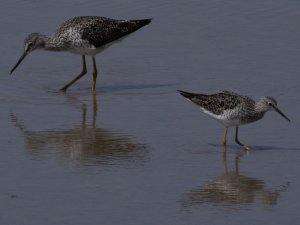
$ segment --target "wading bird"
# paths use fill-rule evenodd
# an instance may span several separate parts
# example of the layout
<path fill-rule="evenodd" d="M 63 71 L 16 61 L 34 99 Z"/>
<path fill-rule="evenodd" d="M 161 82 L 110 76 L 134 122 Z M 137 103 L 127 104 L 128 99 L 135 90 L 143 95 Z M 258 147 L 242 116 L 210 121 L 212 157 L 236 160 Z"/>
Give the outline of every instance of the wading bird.
<path fill-rule="evenodd" d="M 70 86 L 87 73 L 85 57 L 87 55 L 92 56 L 93 66 L 93 78 L 92 89 L 94 92 L 96 88 L 97 68 L 95 59 L 95 55 L 107 48 L 116 41 L 120 41 L 122 38 L 131 33 L 150 23 L 152 19 L 132 20 L 118 20 L 94 16 L 82 16 L 80 17 L 75 17 L 64 22 L 53 35 L 49 36 L 38 33 L 32 33 L 27 36 L 24 41 L 24 52 L 16 64 L 11 70 L 10 75 L 14 71 L 26 56 L 31 52 L 38 49 L 42 49 L 52 51 L 66 51 L 77 54 L 82 55 L 83 67 L 81 73 L 62 88 L 60 89 L 65 92 Z"/>
<path fill-rule="evenodd" d="M 218 121 L 225 126 L 225 129 L 222 143 L 223 143 L 225 150 L 226 144 L 227 129 L 232 126 L 236 126 L 235 141 L 239 145 L 243 146 L 244 150 L 248 151 L 249 147 L 239 141 L 238 136 L 238 130 L 239 126 L 245 124 L 254 122 L 262 118 L 267 111 L 276 111 L 287 120 L 290 122 L 290 119 L 287 117 L 278 109 L 276 100 L 274 98 L 267 96 L 262 97 L 259 101 L 255 102 L 252 98 L 228 91 L 224 91 L 220 93 L 212 94 L 211 95 L 191 93 L 179 90 L 180 94 L 200 107 L 204 112 Z"/>

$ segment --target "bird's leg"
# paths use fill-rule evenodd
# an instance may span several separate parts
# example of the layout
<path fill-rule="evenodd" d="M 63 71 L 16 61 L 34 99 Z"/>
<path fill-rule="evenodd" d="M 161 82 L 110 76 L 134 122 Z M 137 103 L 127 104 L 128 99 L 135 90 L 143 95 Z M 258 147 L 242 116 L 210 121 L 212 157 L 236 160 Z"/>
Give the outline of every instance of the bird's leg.
<path fill-rule="evenodd" d="M 86 63 L 85 59 L 85 55 L 82 55 L 83 67 L 81 73 L 67 84 L 62 88 L 60 90 L 64 92 L 66 92 L 67 88 L 69 87 L 79 79 L 87 73 Z"/>
<path fill-rule="evenodd" d="M 92 91 L 94 92 L 96 89 L 96 83 L 98 71 L 97 72 L 97 67 L 96 63 L 95 56 L 92 57 L 93 63 L 93 78 Z"/>
<path fill-rule="evenodd" d="M 245 151 L 249 151 L 250 149 L 250 148 L 242 143 L 238 140 L 238 126 L 236 126 L 235 141 L 235 142 L 243 147 Z"/>
<path fill-rule="evenodd" d="M 223 138 L 222 143 L 223 143 L 224 151 L 226 151 L 226 144 L 227 130 L 229 128 L 225 127 Z"/>

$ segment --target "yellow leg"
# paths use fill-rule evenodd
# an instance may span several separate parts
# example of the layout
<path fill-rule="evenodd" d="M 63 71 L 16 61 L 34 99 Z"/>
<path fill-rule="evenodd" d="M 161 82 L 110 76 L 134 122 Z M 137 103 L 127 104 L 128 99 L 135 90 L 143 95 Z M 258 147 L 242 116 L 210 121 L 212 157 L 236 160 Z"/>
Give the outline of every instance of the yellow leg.
<path fill-rule="evenodd" d="M 83 66 L 82 71 L 77 77 L 72 80 L 62 88 L 60 90 L 64 92 L 66 92 L 67 89 L 78 80 L 87 73 L 86 63 L 85 59 L 85 55 L 82 55 Z"/>
<path fill-rule="evenodd" d="M 98 74 L 95 58 L 95 56 L 92 57 L 93 61 L 93 79 L 92 90 L 94 93 L 96 89 L 96 85 L 97 75 Z"/>
<path fill-rule="evenodd" d="M 242 143 L 238 140 L 238 126 L 236 126 L 235 141 L 235 142 L 243 147 L 245 151 L 249 151 L 250 149 L 250 148 Z"/>

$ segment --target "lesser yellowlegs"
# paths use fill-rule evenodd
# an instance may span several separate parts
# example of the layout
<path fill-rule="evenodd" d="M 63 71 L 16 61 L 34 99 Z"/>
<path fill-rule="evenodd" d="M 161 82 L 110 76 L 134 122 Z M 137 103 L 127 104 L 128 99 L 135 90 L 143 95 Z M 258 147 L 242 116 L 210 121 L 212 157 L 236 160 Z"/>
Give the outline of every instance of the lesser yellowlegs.
<path fill-rule="evenodd" d="M 76 78 L 72 80 L 60 90 L 65 91 L 70 86 L 87 73 L 85 57 L 87 55 L 92 56 L 93 66 L 93 80 L 92 89 L 94 92 L 98 73 L 95 59 L 95 55 L 110 46 L 113 42 L 121 40 L 122 38 L 131 33 L 150 23 L 152 19 L 132 20 L 116 20 L 103 17 L 91 16 L 82 16 L 70 19 L 63 23 L 54 34 L 49 37 L 39 33 L 31 33 L 25 38 L 24 45 L 24 52 L 10 73 L 12 73 L 29 53 L 37 49 L 43 49 L 53 51 L 69 51 L 69 52 L 82 55 L 83 67 L 81 73 Z"/>
<path fill-rule="evenodd" d="M 180 94 L 182 95 L 200 107 L 203 111 L 205 113 L 209 115 L 218 121 L 225 126 L 225 129 L 222 143 L 226 148 L 226 143 L 227 129 L 232 126 L 236 126 L 235 141 L 239 145 L 243 146 L 244 150 L 249 150 L 249 148 L 238 140 L 238 126 L 249 123 L 254 122 L 262 118 L 267 111 L 276 111 L 287 120 L 289 121 L 291 120 L 287 117 L 278 109 L 276 100 L 274 98 L 267 96 L 262 97 L 259 101 L 255 102 L 252 98 L 228 91 L 224 91 L 220 93 L 212 94 L 211 95 L 191 93 L 179 90 Z"/>

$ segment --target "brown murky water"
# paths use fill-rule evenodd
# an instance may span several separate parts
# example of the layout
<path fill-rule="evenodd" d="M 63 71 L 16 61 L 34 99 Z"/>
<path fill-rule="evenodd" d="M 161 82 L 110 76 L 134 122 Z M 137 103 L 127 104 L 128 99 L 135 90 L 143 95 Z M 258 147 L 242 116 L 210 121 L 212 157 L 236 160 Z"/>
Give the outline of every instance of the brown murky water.
<path fill-rule="evenodd" d="M 300 4 L 295 1 L 139 1 L 14 1 L 2 2 L 0 10 L 1 43 L 0 86 L 1 93 L 0 132 L 1 149 L 0 154 L 0 224 L 123 224 L 179 224 L 250 224 L 296 224 L 299 219 L 299 160 L 300 156 L 299 125 L 300 99 L 299 95 L 300 49 Z M 100 73 L 95 96 L 91 92 L 91 73 L 81 80 L 65 94 L 56 91 L 81 71 L 81 57 L 72 54 L 37 51 L 28 56 L 11 77 L 9 71 L 21 54 L 24 37 L 31 32 L 52 33 L 62 21 L 76 15 L 98 15 L 116 18 L 153 18 L 153 22 L 96 57 Z M 259 122 L 240 128 L 240 139 L 251 147 L 252 151 L 246 154 L 233 141 L 233 130 L 228 135 L 229 145 L 225 156 L 220 144 L 223 128 L 178 94 L 177 89 L 207 93 L 212 93 L 223 89 L 232 90 L 258 98 L 263 95 L 270 95 L 277 99 L 280 108 L 292 119 L 290 124 L 275 113 L 269 113 Z"/>

